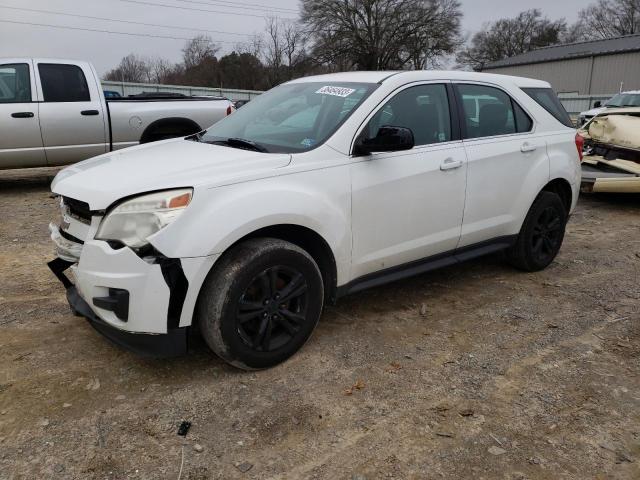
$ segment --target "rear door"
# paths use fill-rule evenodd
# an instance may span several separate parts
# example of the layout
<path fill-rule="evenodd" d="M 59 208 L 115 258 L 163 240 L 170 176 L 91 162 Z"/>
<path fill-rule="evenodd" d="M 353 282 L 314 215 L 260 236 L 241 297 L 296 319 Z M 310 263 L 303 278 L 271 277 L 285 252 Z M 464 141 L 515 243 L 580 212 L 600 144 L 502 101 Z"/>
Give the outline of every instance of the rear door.
<path fill-rule="evenodd" d="M 0 64 L 0 169 L 45 166 L 46 162 L 42 139 L 40 132 L 36 86 L 34 79 L 32 62 L 28 60 L 8 60 Z"/>
<path fill-rule="evenodd" d="M 48 164 L 52 166 L 68 164 L 104 153 L 108 150 L 107 120 L 105 116 L 100 88 L 92 69 L 86 64 L 59 63 L 47 60 L 36 61 L 36 66 L 41 94 L 40 115 L 40 126 Z"/>
<path fill-rule="evenodd" d="M 456 83 L 455 88 L 460 108 L 463 139 L 468 161 L 466 200 L 459 247 L 463 247 L 505 236 L 516 234 L 519 230 L 523 217 L 522 209 L 530 206 L 530 189 L 547 183 L 549 175 L 549 162 L 544 134 L 536 132 L 536 125 L 531 115 L 504 90 L 494 85 L 474 83 Z"/>

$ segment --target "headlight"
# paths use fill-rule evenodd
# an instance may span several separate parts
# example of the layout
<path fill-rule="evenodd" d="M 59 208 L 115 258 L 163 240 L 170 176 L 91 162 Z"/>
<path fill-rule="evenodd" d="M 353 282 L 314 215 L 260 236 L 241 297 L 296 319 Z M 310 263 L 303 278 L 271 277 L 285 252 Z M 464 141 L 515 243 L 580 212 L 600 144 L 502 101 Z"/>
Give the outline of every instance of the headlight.
<path fill-rule="evenodd" d="M 113 240 L 118 241 L 132 248 L 138 248 L 147 244 L 149 237 L 168 225 L 181 215 L 192 199 L 192 189 L 178 189 L 143 195 L 123 202 L 111 210 L 102 221 L 95 238 L 99 240 Z"/>

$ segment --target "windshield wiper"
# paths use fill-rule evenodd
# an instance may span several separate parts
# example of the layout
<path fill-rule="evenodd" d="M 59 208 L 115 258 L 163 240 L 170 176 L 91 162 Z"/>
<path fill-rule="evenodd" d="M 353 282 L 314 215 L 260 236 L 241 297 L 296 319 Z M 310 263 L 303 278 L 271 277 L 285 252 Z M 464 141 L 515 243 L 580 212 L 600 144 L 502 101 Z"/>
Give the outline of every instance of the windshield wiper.
<path fill-rule="evenodd" d="M 261 145 L 257 143 L 250 140 L 234 137 L 230 137 L 225 140 L 221 140 L 209 142 L 213 144 L 218 144 L 227 145 L 234 148 L 238 148 L 242 149 L 251 150 L 264 153 L 268 153 L 268 149 Z"/>

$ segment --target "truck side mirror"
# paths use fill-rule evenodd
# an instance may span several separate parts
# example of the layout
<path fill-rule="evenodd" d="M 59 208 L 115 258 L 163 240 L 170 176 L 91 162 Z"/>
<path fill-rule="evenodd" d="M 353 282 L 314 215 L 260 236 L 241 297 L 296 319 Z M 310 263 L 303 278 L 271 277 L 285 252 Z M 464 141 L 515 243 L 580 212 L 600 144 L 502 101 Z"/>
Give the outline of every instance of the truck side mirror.
<path fill-rule="evenodd" d="M 593 108 L 600 108 L 602 104 L 601 105 L 601 101 L 595 101 L 593 105 Z"/>

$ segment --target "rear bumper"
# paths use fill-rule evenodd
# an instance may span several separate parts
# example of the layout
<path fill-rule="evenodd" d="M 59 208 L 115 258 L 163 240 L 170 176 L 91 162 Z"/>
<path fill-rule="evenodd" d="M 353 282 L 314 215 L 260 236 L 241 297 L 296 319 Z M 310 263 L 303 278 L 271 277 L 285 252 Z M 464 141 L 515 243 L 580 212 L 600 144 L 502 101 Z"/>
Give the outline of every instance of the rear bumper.
<path fill-rule="evenodd" d="M 175 328 L 170 329 L 165 333 L 158 334 L 140 333 L 123 330 L 111 325 L 100 318 L 80 295 L 75 287 L 63 272 L 74 263 L 59 258 L 47 264 L 52 271 L 65 286 L 67 299 L 73 313 L 86 318 L 92 327 L 115 344 L 139 355 L 149 357 L 160 358 L 184 355 L 188 349 L 188 333 L 189 327 Z"/>

